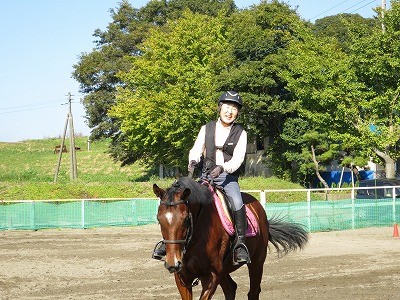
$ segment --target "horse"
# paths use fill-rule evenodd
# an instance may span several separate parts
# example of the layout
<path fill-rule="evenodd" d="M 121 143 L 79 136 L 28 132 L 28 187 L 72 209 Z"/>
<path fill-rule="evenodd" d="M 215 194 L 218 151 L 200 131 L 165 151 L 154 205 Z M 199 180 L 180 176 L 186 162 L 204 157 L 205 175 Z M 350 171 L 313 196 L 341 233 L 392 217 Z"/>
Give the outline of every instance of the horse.
<path fill-rule="evenodd" d="M 237 286 L 230 274 L 244 264 L 236 265 L 233 262 L 232 244 L 234 237 L 230 236 L 223 227 L 222 223 L 215 206 L 213 192 L 206 184 L 202 184 L 188 177 L 181 177 L 165 190 L 153 183 L 153 191 L 160 200 L 157 216 L 166 250 L 164 266 L 169 272 L 174 274 L 176 284 L 182 300 L 193 300 L 193 287 L 200 281 L 202 288 L 200 300 L 211 299 L 220 284 L 226 300 L 235 299 Z M 299 224 L 290 223 L 277 218 L 267 219 L 266 212 L 258 200 L 249 194 L 242 193 L 243 201 L 256 217 L 259 227 L 259 235 L 246 238 L 246 245 L 250 253 L 251 263 L 247 264 L 250 281 L 250 289 L 247 295 L 249 299 L 254 300 L 259 299 L 264 263 L 267 255 L 268 241 L 272 244 L 279 254 L 285 254 L 290 251 L 303 248 L 308 240 L 307 231 Z"/>

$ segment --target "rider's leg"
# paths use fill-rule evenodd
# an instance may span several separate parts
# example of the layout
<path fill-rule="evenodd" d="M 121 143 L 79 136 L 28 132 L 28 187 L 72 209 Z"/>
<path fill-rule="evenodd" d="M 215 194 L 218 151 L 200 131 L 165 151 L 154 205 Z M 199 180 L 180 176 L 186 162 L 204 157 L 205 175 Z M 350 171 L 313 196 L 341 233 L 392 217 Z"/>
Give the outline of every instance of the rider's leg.
<path fill-rule="evenodd" d="M 230 175 L 220 176 L 218 179 L 223 176 L 223 180 L 221 185 L 224 189 L 227 195 L 230 199 L 233 206 L 236 237 L 236 242 L 234 248 L 234 264 L 245 263 L 249 263 L 251 262 L 247 247 L 246 248 L 245 242 L 246 238 L 247 222 L 245 207 L 241 195 L 237 177 Z M 217 184 L 220 182 L 216 182 Z"/>
<path fill-rule="evenodd" d="M 235 222 L 236 236 L 237 240 L 234 249 L 234 264 L 247 263 L 251 263 L 250 257 L 247 248 L 245 244 L 246 239 L 247 221 L 245 207 L 243 204 L 242 208 L 237 211 L 234 211 L 234 218 Z"/>

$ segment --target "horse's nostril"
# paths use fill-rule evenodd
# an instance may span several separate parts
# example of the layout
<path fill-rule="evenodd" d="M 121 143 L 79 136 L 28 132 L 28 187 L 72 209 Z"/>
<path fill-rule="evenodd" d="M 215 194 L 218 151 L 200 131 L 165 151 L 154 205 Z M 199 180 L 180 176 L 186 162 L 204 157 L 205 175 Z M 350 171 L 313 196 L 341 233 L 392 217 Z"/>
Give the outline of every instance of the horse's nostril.
<path fill-rule="evenodd" d="M 172 266 L 168 264 L 167 263 L 167 262 L 164 263 L 164 267 L 171 273 L 178 272 L 182 269 L 182 263 L 183 262 L 179 261 L 174 265 L 176 266 Z"/>
<path fill-rule="evenodd" d="M 174 273 L 175 271 L 175 266 L 172 266 L 168 264 L 167 263 L 166 261 L 164 264 L 164 266 L 170 273 Z"/>

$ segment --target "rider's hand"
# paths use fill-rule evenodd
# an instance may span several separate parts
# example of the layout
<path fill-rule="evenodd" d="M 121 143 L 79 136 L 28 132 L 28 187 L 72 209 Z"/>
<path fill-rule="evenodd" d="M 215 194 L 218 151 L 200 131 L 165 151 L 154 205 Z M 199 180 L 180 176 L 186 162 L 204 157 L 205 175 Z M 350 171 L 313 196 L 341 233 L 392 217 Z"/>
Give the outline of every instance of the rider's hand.
<path fill-rule="evenodd" d="M 214 178 L 212 179 L 216 178 L 224 171 L 222 166 L 219 165 L 215 167 L 210 173 L 211 178 Z"/>
<path fill-rule="evenodd" d="M 188 171 L 189 173 L 193 173 L 196 166 L 197 166 L 197 162 L 193 160 L 191 160 L 188 165 Z"/>

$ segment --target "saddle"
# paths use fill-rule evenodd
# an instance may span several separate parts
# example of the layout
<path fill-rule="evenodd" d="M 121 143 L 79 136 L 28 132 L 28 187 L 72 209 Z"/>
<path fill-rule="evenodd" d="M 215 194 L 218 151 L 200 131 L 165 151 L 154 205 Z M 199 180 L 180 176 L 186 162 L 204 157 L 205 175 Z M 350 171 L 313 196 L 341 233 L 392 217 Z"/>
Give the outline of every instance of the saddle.
<path fill-rule="evenodd" d="M 214 199 L 214 203 L 218 212 L 220 219 L 225 230 L 231 237 L 235 234 L 235 230 L 233 222 L 233 219 L 230 208 L 229 208 L 227 203 L 229 203 L 226 195 L 222 190 L 218 188 L 214 188 L 212 185 L 208 184 L 208 188 L 209 188 L 212 194 Z M 250 237 L 255 236 L 259 234 L 259 226 L 255 216 L 251 209 L 247 206 L 245 206 L 247 221 L 247 226 L 246 237 Z"/>

